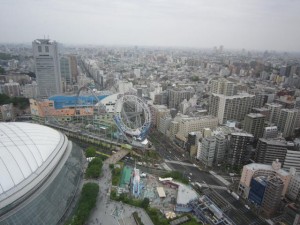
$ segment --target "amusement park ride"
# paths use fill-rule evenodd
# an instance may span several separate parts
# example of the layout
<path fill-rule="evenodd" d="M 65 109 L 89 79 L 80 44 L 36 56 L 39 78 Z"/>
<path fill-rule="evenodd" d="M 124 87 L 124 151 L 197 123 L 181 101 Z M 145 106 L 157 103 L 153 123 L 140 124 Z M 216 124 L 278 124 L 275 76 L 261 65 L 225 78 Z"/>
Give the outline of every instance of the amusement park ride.
<path fill-rule="evenodd" d="M 125 94 L 119 94 L 116 101 L 115 106 L 115 110 L 113 114 L 112 118 L 119 132 L 117 136 L 121 136 L 124 141 L 134 146 L 139 147 L 144 147 L 148 144 L 147 135 L 149 131 L 151 123 L 151 116 L 149 107 L 143 99 L 131 93 Z M 80 95 L 79 95 L 82 90 L 86 90 L 94 96 L 97 104 L 94 104 L 94 114 L 108 114 L 105 109 L 105 105 L 103 105 L 95 93 L 88 87 L 83 87 L 78 90 L 76 98 L 76 107 L 78 104 L 78 100 L 80 99 Z"/>
<path fill-rule="evenodd" d="M 149 142 L 146 138 L 149 131 L 151 123 L 151 117 L 150 110 L 144 100 L 132 94 L 120 94 L 116 103 L 115 108 L 115 112 L 113 118 L 121 134 L 125 137 L 127 141 L 133 145 L 141 146 L 145 145 Z"/>

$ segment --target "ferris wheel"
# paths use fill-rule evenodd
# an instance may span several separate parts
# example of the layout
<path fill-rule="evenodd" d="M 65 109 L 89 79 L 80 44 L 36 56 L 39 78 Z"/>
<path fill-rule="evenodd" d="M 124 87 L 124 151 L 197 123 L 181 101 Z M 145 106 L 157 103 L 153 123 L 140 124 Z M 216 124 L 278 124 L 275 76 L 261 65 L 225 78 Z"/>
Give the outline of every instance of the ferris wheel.
<path fill-rule="evenodd" d="M 131 94 L 120 94 L 115 105 L 115 109 L 114 120 L 117 126 L 121 132 L 125 137 L 128 140 L 132 139 L 140 141 L 144 140 L 150 128 L 151 120 L 151 115 L 150 110 L 146 103 L 140 98 L 135 95 Z"/>

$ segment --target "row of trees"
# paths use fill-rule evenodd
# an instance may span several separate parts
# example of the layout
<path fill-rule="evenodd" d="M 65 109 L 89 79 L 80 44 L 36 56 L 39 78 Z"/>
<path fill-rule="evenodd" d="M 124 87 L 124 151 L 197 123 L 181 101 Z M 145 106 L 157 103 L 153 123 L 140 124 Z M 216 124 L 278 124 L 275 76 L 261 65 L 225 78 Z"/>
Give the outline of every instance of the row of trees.
<path fill-rule="evenodd" d="M 92 209 L 95 207 L 98 194 L 99 190 L 99 185 L 95 183 L 86 183 L 83 187 L 81 193 L 81 194 L 76 212 L 72 219 L 67 225 L 84 225 L 89 216 Z"/>

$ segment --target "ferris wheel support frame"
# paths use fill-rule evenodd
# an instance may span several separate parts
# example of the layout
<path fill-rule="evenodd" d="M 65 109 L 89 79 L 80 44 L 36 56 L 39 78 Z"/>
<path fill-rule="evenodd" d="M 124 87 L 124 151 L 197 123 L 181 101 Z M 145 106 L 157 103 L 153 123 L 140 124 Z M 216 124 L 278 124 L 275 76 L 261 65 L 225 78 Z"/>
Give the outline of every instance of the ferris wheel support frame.
<path fill-rule="evenodd" d="M 139 140 L 144 140 L 150 128 L 151 122 L 151 113 L 149 108 L 145 102 L 144 101 L 144 100 L 135 95 L 129 94 L 124 94 L 120 95 L 116 103 L 115 108 L 115 114 L 113 118 L 118 128 L 128 141 L 129 141 L 128 135 L 134 137 Z M 129 127 L 123 122 L 121 114 L 123 107 L 124 103 L 128 101 L 129 102 L 135 102 L 135 104 L 142 108 L 144 112 L 145 117 L 145 121 L 142 125 L 141 127 L 137 128 L 134 129 Z"/>

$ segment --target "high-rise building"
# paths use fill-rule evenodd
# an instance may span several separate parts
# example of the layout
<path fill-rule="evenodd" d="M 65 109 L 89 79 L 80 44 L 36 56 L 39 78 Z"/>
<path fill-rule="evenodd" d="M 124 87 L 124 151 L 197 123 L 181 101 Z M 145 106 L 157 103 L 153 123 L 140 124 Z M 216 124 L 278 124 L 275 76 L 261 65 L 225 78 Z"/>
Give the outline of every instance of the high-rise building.
<path fill-rule="evenodd" d="M 287 196 L 288 198 L 297 203 L 300 203 L 300 173 L 295 170 L 292 170 L 292 176 L 288 187 Z"/>
<path fill-rule="evenodd" d="M 78 71 L 77 63 L 77 59 L 75 55 L 69 55 L 70 63 L 71 70 L 72 80 L 73 83 L 77 83 Z"/>
<path fill-rule="evenodd" d="M 281 110 L 283 106 L 281 104 L 273 103 L 268 103 L 270 104 L 266 104 L 267 107 L 270 111 L 269 122 L 276 125 L 278 124 L 280 114 L 280 110 Z"/>
<path fill-rule="evenodd" d="M 216 138 L 211 136 L 212 137 L 207 137 L 202 140 L 201 153 L 201 160 L 204 165 L 210 167 L 212 167 L 214 160 L 215 151 L 216 147 Z"/>
<path fill-rule="evenodd" d="M 282 132 L 282 136 L 284 137 L 288 137 L 294 134 L 295 129 L 299 127 L 300 125 L 300 110 L 296 109 L 281 109 L 278 124 L 278 129 Z"/>
<path fill-rule="evenodd" d="M 168 90 L 168 104 L 169 108 L 174 108 L 178 109 L 180 103 L 185 99 L 188 101 L 194 94 L 194 90 L 183 90 L 185 89 L 180 90 L 170 89 L 172 90 Z"/>
<path fill-rule="evenodd" d="M 210 98 L 210 104 L 209 113 L 214 116 L 218 117 L 219 123 L 222 124 L 226 123 L 227 120 L 235 120 L 240 121 L 244 120 L 245 115 L 251 112 L 254 102 L 254 95 L 251 95 L 247 93 L 242 93 L 242 94 L 231 96 L 227 96 L 219 94 L 212 94 Z"/>
<path fill-rule="evenodd" d="M 224 162 L 225 158 L 225 156 L 227 149 L 228 141 L 224 135 L 220 133 L 219 134 L 215 134 L 216 142 L 216 146 L 214 160 L 215 164 L 217 165 Z"/>
<path fill-rule="evenodd" d="M 231 96 L 236 94 L 236 87 L 234 83 L 223 78 L 216 80 L 211 80 L 211 84 L 210 87 L 211 89 L 211 93 L 218 94 L 222 94 L 227 96 Z"/>
<path fill-rule="evenodd" d="M 282 169 L 281 168 L 281 163 L 277 160 L 270 165 L 257 163 L 252 163 L 244 166 L 243 168 L 239 186 L 238 191 L 238 192 L 241 196 L 245 198 L 249 198 L 250 191 L 251 187 L 251 182 L 253 178 L 262 176 L 265 177 L 278 177 L 283 181 L 284 187 L 281 192 L 281 196 L 283 197 L 287 192 L 289 184 L 292 174 Z"/>
<path fill-rule="evenodd" d="M 296 170 L 300 172 L 300 150 L 292 149 L 288 149 L 284 160 L 283 167 L 285 170 L 289 171 L 291 167 L 295 168 Z M 292 148 L 293 143 L 287 143 L 290 144 Z"/>
<path fill-rule="evenodd" d="M 253 134 L 254 138 L 256 138 L 257 139 L 262 137 L 263 135 L 264 127 L 265 117 L 263 114 L 257 113 L 250 113 L 245 116 L 244 125 L 243 129 L 247 132 Z"/>
<path fill-rule="evenodd" d="M 33 50 L 33 54 L 35 62 L 36 79 L 37 79 L 39 97 L 48 97 L 52 95 L 58 94 L 62 92 L 61 78 L 60 71 L 60 67 L 58 55 L 58 46 L 57 42 L 47 39 L 38 39 L 32 42 Z"/>
<path fill-rule="evenodd" d="M 253 135 L 248 133 L 244 133 L 234 132 L 236 133 L 231 133 L 229 141 L 230 141 L 229 145 L 229 149 L 228 162 L 231 166 L 242 166 L 249 162 L 248 161 L 250 156 L 249 151 L 248 149 L 253 139 Z"/>
<path fill-rule="evenodd" d="M 63 82 L 67 85 L 68 85 L 72 84 L 72 80 L 71 67 L 70 58 L 67 56 L 62 56 L 60 59 L 60 66 L 61 78 Z"/>
<path fill-rule="evenodd" d="M 285 158 L 288 147 L 287 142 L 283 139 L 268 139 L 260 138 L 257 144 L 255 161 L 259 163 L 268 164 L 272 163 L 274 160 L 278 159 L 280 163 L 283 163 Z"/>
<path fill-rule="evenodd" d="M 203 128 L 208 128 L 213 129 L 217 127 L 218 123 L 218 122 L 217 118 L 212 116 L 192 117 L 187 116 L 183 115 L 179 115 L 173 119 L 179 122 L 179 125 L 178 134 L 182 136 L 187 137 L 190 132 L 201 132 L 205 129 Z"/>
<path fill-rule="evenodd" d="M 269 218 L 277 212 L 280 206 L 281 200 L 281 195 L 284 188 L 284 183 L 279 177 L 275 176 L 268 176 L 270 177 L 266 177 L 266 187 L 262 203 L 262 209 L 266 217 Z"/>

